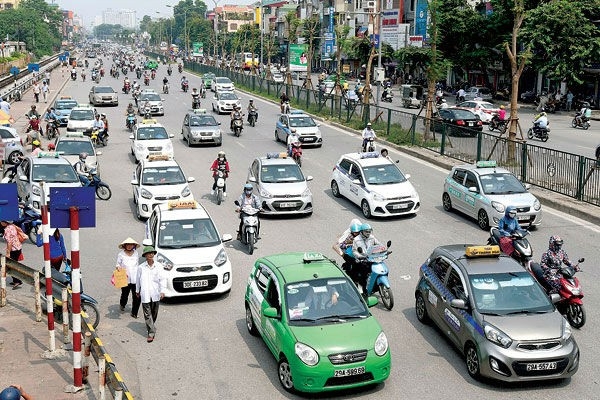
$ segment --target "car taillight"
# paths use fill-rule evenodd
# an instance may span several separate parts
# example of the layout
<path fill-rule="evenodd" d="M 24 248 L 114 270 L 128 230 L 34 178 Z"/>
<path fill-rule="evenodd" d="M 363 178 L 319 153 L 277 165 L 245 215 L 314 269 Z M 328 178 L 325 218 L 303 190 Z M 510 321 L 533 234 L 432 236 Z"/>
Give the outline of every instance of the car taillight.
<path fill-rule="evenodd" d="M 457 120 L 456 123 L 456 125 L 463 126 L 465 125 L 465 122 L 462 120 Z"/>

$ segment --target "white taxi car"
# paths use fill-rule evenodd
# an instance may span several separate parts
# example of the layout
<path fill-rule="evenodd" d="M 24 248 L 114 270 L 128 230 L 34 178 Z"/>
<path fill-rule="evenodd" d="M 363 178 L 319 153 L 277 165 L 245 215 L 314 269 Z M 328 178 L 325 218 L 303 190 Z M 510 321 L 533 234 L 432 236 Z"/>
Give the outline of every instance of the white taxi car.
<path fill-rule="evenodd" d="M 136 125 L 134 133 L 130 135 L 131 145 L 131 153 L 135 158 L 136 162 L 145 159 L 150 155 L 165 155 L 172 158 L 174 155 L 172 139 L 175 135 L 167 133 L 166 129 L 154 119 L 144 119 L 141 123 Z"/>
<path fill-rule="evenodd" d="M 333 196 L 338 197 L 344 197 L 361 207 L 362 212 L 365 218 L 378 217 L 386 217 L 410 214 L 416 214 L 420 208 L 420 199 L 417 192 L 409 180 L 410 175 L 404 174 L 389 158 L 380 156 L 376 151 L 368 153 L 351 153 L 342 155 L 333 170 L 330 183 Z"/>
<path fill-rule="evenodd" d="M 74 166 L 79 160 L 79 155 L 82 153 L 87 153 L 86 164 L 95 170 L 99 175 L 99 167 L 98 156 L 102 154 L 100 151 L 96 152 L 96 150 L 92 143 L 90 138 L 86 136 L 81 132 L 69 132 L 64 135 L 62 135 L 57 138 L 55 142 L 55 151 L 68 161 Z"/>
<path fill-rule="evenodd" d="M 542 223 L 542 209 L 540 201 L 532 194 L 528 192 L 529 185 L 523 185 L 511 171 L 496 166 L 496 160 L 489 161 L 480 161 L 475 164 L 460 165 L 453 167 L 445 181 L 442 197 L 442 203 L 445 210 L 450 211 L 454 209 L 476 219 L 480 229 L 487 230 L 491 224 L 496 226 L 505 213 L 506 207 L 511 206 L 515 207 L 517 211 L 517 217 L 520 224 L 536 226 Z"/>
<path fill-rule="evenodd" d="M 212 110 L 218 114 L 232 112 L 235 107 L 241 107 L 241 99 L 232 91 L 218 91 L 213 98 L 212 105 Z"/>
<path fill-rule="evenodd" d="M 146 230 L 144 243 L 151 243 L 157 251 L 155 258 L 164 268 L 167 278 L 166 297 L 171 297 L 210 294 L 221 294 L 229 292 L 232 286 L 232 267 L 222 242 L 232 241 L 232 236 L 228 234 L 219 235 L 218 231 L 207 211 L 197 201 L 180 201 L 161 204 L 154 208 L 146 224 Z"/>
<path fill-rule="evenodd" d="M 69 116 L 69 120 L 67 124 L 67 132 L 83 132 L 84 134 L 91 135 L 96 113 L 95 109 L 90 106 L 86 105 L 80 105 L 73 108 Z"/>
<path fill-rule="evenodd" d="M 193 200 L 193 195 L 188 183 L 195 181 L 195 178 L 191 177 L 187 178 L 176 161 L 164 155 L 158 156 L 149 156 L 146 160 L 142 160 L 137 166 L 132 178 L 131 183 L 133 190 L 133 200 L 136 207 L 136 215 L 138 219 L 147 219 L 155 206 L 171 201 L 184 200 Z"/>

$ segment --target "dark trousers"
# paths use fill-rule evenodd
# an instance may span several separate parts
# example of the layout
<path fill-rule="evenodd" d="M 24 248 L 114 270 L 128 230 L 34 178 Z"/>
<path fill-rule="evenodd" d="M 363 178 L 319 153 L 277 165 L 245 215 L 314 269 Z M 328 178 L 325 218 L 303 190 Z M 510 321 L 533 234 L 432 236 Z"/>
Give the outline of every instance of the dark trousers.
<path fill-rule="evenodd" d="M 22 250 L 12 250 L 10 253 L 9 259 L 16 260 L 18 261 L 21 254 Z M 19 279 L 13 276 L 13 280 L 12 283 L 15 284 L 22 284 L 22 281 Z"/>
<path fill-rule="evenodd" d="M 148 303 L 142 303 L 142 307 L 144 315 L 146 325 L 149 337 L 154 337 L 156 332 L 155 325 L 158 313 L 159 307 L 159 302 L 151 301 Z"/>
<path fill-rule="evenodd" d="M 121 288 L 120 306 L 124 308 L 127 304 L 129 295 L 131 292 L 132 302 L 132 309 L 131 314 L 136 317 L 137 317 L 138 312 L 141 302 L 140 298 L 136 296 L 136 284 L 129 283 L 128 285 Z"/>

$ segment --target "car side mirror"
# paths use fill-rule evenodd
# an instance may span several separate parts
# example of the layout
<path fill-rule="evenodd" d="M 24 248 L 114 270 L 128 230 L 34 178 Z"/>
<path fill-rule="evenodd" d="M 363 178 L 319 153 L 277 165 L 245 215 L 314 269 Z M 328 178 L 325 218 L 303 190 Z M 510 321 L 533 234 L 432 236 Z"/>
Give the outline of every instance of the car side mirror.
<path fill-rule="evenodd" d="M 313 176 L 309 175 L 307 176 L 306 177 L 306 181 L 311 181 L 313 180 Z"/>
<path fill-rule="evenodd" d="M 352 182 L 353 184 L 358 185 L 362 185 L 361 181 L 358 179 L 353 179 Z"/>
<path fill-rule="evenodd" d="M 129 138 L 130 140 L 134 140 L 134 135 L 130 135 Z"/>
<path fill-rule="evenodd" d="M 20 175 L 19 178 L 20 182 L 21 181 L 27 182 L 28 180 L 27 176 L 23 175 Z"/>
<path fill-rule="evenodd" d="M 140 182 L 136 179 L 130 181 L 131 185 L 137 186 L 139 183 Z"/>
<path fill-rule="evenodd" d="M 173 134 L 169 134 L 169 138 L 174 138 L 175 135 Z"/>
<path fill-rule="evenodd" d="M 222 243 L 223 242 L 227 242 L 232 240 L 233 238 L 231 234 L 223 234 L 221 238 Z"/>
<path fill-rule="evenodd" d="M 531 185 L 527 183 L 528 184 L 524 184 L 524 186 L 526 190 L 530 190 L 531 186 Z"/>
<path fill-rule="evenodd" d="M 255 183 L 257 181 L 256 178 L 257 177 L 250 177 L 249 176 L 248 181 Z"/>
<path fill-rule="evenodd" d="M 221 122 L 218 122 L 218 125 L 221 125 Z"/>
<path fill-rule="evenodd" d="M 550 295 L 551 302 L 554 304 L 559 303 L 557 302 L 561 301 L 561 297 L 560 294 L 554 293 Z"/>
<path fill-rule="evenodd" d="M 406 174 L 405 177 L 408 181 L 409 180 L 411 176 L 410 174 Z"/>
<path fill-rule="evenodd" d="M 194 182 L 195 180 L 195 178 L 193 177 L 188 177 L 187 180 L 187 182 Z"/>
<path fill-rule="evenodd" d="M 468 188 L 468 191 L 474 193 L 478 193 L 478 191 L 477 187 L 472 186 Z"/>
<path fill-rule="evenodd" d="M 96 151 L 96 156 L 99 156 L 103 154 L 101 153 L 103 152 L 99 151 L 97 153 Z"/>
<path fill-rule="evenodd" d="M 463 299 L 453 299 L 451 302 L 451 307 L 458 309 L 465 310 L 469 309 L 468 308 L 466 301 Z"/>
<path fill-rule="evenodd" d="M 278 312 L 276 308 L 272 307 L 267 307 L 269 308 L 264 309 L 263 313 L 265 317 L 270 318 L 279 319 L 280 317 Z"/>
<path fill-rule="evenodd" d="M 389 247 L 387 248 L 391 247 L 392 242 L 390 241 L 392 240 L 388 240 L 386 244 L 386 247 Z"/>

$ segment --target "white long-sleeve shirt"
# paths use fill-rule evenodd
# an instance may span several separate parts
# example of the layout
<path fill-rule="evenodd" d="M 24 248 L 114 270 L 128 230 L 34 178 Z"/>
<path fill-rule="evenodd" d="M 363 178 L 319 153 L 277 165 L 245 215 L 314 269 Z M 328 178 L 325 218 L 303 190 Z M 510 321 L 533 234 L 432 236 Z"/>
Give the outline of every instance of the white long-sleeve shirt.
<path fill-rule="evenodd" d="M 137 250 L 134 250 L 132 255 L 130 256 L 127 255 L 123 249 L 117 255 L 116 265 L 126 270 L 129 284 L 135 284 L 137 281 L 137 277 L 139 266 L 138 262 L 139 256 Z"/>
<path fill-rule="evenodd" d="M 146 261 L 145 263 L 140 264 L 138 268 L 136 284 L 136 292 L 140 294 L 141 303 L 149 303 L 152 301 L 160 301 L 160 295 L 166 291 L 167 283 L 166 277 L 163 271 L 163 266 L 159 263 L 155 261 L 151 267 Z"/>

